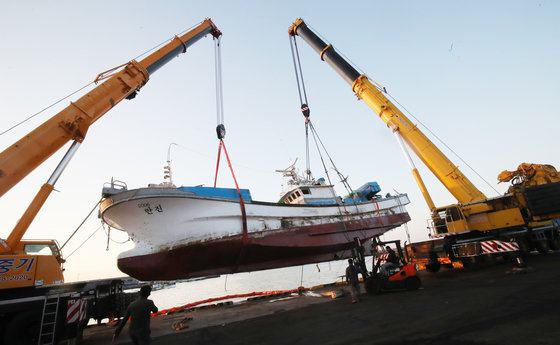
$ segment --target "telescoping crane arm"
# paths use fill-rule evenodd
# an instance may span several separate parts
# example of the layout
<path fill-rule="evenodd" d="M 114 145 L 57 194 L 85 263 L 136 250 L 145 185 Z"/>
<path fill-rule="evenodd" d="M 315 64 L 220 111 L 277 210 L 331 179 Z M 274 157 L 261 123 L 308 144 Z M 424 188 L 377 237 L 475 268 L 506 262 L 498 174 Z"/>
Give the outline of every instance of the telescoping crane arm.
<path fill-rule="evenodd" d="M 320 54 L 320 58 L 325 61 L 352 86 L 352 90 L 394 131 L 400 136 L 413 151 L 460 203 L 466 203 L 486 199 L 486 196 L 475 187 L 447 157 L 395 106 L 383 94 L 367 77 L 359 72 L 335 51 L 332 45 L 326 43 L 320 38 L 306 25 L 302 19 L 297 19 L 289 29 L 289 34 L 293 36 L 298 35 Z M 433 212 L 434 206 L 425 188 L 419 179 L 419 175 L 414 174 L 429 205 Z"/>
<path fill-rule="evenodd" d="M 49 180 L 44 184 L 5 241 L 0 240 L 0 253 L 10 253 L 16 249 L 29 226 L 54 188 L 54 184 L 77 149 L 79 145 L 84 139 L 89 126 L 124 99 L 133 99 L 138 90 L 146 84 L 151 74 L 178 55 L 186 52 L 187 48 L 209 33 L 216 38 L 222 34 L 210 19 L 206 19 L 198 26 L 179 37 L 175 36 L 173 40 L 139 62 L 135 60 L 97 76 L 96 81 L 107 79 L 101 84 L 45 122 L 4 151 L 0 155 L 0 197 L 70 140 L 74 142 Z M 120 71 L 112 73 L 122 67 Z"/>
<path fill-rule="evenodd" d="M 108 79 L 101 84 L 45 122 L 5 150 L 0 155 L 0 197 L 4 194 L 70 140 L 83 141 L 89 127 L 108 111 L 125 98 L 132 99 L 138 90 L 146 84 L 151 74 L 175 57 L 182 53 L 186 52 L 187 48 L 208 34 L 218 37 L 222 34 L 210 19 L 206 19 L 198 26 L 179 37 L 175 36 L 172 41 L 139 62 L 133 60 L 128 63 L 119 71 L 109 76 L 100 75 L 96 80 Z"/>

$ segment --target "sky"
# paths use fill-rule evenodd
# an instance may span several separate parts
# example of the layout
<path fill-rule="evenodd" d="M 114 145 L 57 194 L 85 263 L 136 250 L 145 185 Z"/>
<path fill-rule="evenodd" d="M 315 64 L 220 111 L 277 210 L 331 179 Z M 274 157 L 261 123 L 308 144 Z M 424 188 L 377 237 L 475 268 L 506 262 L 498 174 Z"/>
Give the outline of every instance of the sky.
<path fill-rule="evenodd" d="M 240 188 L 250 188 L 254 200 L 277 201 L 282 188 L 282 176 L 274 171 L 288 167 L 298 157 L 298 169 L 305 170 L 305 135 L 288 36 L 288 27 L 299 17 L 371 79 L 384 86 L 420 127 L 487 197 L 506 192 L 507 184 L 497 184 L 496 176 L 503 170 L 514 170 L 522 162 L 551 164 L 560 168 L 556 139 L 560 122 L 557 100 L 560 93 L 560 44 L 560 3 L 553 1 L 355 1 L 343 4 L 339 1 L 228 1 L 197 2 L 177 1 L 101 1 L 49 1 L 1 2 L 0 7 L 0 38 L 2 75 L 0 79 L 0 133 L 93 81 L 96 75 L 131 60 L 209 17 L 221 31 L 223 98 L 227 147 Z M 216 97 L 213 38 L 208 35 L 183 54 L 155 72 L 134 100 L 121 102 L 89 128 L 87 136 L 24 238 L 31 239 L 55 239 L 62 245 L 100 200 L 102 185 L 113 178 L 124 182 L 132 189 L 163 181 L 163 171 L 170 143 L 174 184 L 213 186 L 218 142 L 216 135 Z M 408 207 L 412 221 L 384 237 L 405 239 L 407 230 L 413 242 L 427 240 L 429 212 L 394 135 L 363 101 L 358 100 L 347 83 L 300 38 L 298 45 L 313 124 L 335 163 L 355 189 L 368 181 L 378 181 L 384 193 L 407 192 L 412 203 Z M 66 281 L 123 276 L 116 266 L 116 256 L 133 245 L 123 233 L 111 229 L 110 241 L 95 211 L 64 249 Z M 0 237 L 5 239 L 42 184 L 46 182 L 66 150 L 67 145 L 0 198 Z M 0 137 L 1 151 L 80 97 L 83 92 L 71 96 Z M 454 199 L 417 159 L 413 158 L 437 206 L 453 203 Z M 224 187 L 234 187 L 228 168 L 222 163 L 217 185 Z M 318 155 L 312 150 L 311 168 L 315 177 L 325 177 Z M 434 133 L 461 158 L 448 151 L 430 132 Z M 335 187 L 340 194 L 346 193 L 338 182 Z M 329 166 L 331 179 L 337 178 Z"/>

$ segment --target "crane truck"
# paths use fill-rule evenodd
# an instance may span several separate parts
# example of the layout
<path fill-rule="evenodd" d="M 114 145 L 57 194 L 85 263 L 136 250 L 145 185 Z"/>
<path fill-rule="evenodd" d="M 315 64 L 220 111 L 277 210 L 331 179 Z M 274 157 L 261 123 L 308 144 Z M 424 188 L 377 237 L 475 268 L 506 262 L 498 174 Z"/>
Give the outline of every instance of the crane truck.
<path fill-rule="evenodd" d="M 65 335 L 66 321 L 79 319 L 84 326 L 89 318 L 99 319 L 123 316 L 131 294 L 123 293 L 130 279 L 111 279 L 64 283 L 63 270 L 64 260 L 57 240 L 22 240 L 27 229 L 52 191 L 57 180 L 84 139 L 89 127 L 102 116 L 124 99 L 133 99 L 137 93 L 148 81 L 151 74 L 182 53 L 193 44 L 210 33 L 216 40 L 222 34 L 210 19 L 206 19 L 199 25 L 180 36 L 176 36 L 169 42 L 140 61 L 133 60 L 125 64 L 98 75 L 94 82 L 103 82 L 0 153 L 0 197 L 4 194 L 68 142 L 73 142 L 52 175 L 39 191 L 6 239 L 0 239 L 0 325 L 1 343 L 6 345 L 19 344 L 51 344 Z"/>
<path fill-rule="evenodd" d="M 515 171 L 503 171 L 498 178 L 500 182 L 513 181 L 505 195 L 490 198 L 486 196 L 422 133 L 418 127 L 385 96 L 383 87 L 378 86 L 365 75 L 359 72 L 336 51 L 332 45 L 326 43 L 306 25 L 302 19 L 297 19 L 288 30 L 291 37 L 299 36 L 306 42 L 345 80 L 349 83 L 357 97 L 365 102 L 394 133 L 410 165 L 412 173 L 431 212 L 430 229 L 431 240 L 408 245 L 407 249 L 419 262 L 423 260 L 428 270 L 437 271 L 442 264 L 452 265 L 459 262 L 464 266 L 476 267 L 485 260 L 493 260 L 498 256 L 507 256 L 513 253 L 526 253 L 534 249 L 545 254 L 550 249 L 560 249 L 560 174 L 551 165 L 523 164 Z M 405 146 L 411 149 L 454 197 L 458 203 L 436 207 Z"/>

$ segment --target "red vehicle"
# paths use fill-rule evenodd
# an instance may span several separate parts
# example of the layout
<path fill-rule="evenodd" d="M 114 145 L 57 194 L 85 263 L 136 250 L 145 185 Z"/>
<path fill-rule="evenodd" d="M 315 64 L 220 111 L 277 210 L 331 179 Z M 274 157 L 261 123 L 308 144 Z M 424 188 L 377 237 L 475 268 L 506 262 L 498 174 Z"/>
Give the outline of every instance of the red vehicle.
<path fill-rule="evenodd" d="M 376 294 L 383 291 L 394 290 L 417 290 L 421 285 L 421 281 L 417 274 L 417 266 L 409 260 L 408 254 L 405 258 L 399 239 L 385 242 L 378 241 L 374 243 L 375 248 L 383 247 L 389 244 L 395 244 L 398 256 L 398 263 L 394 264 L 387 261 L 389 253 L 385 251 L 379 251 L 374 250 L 374 262 L 373 269 L 370 275 L 364 279 L 367 293 Z"/>

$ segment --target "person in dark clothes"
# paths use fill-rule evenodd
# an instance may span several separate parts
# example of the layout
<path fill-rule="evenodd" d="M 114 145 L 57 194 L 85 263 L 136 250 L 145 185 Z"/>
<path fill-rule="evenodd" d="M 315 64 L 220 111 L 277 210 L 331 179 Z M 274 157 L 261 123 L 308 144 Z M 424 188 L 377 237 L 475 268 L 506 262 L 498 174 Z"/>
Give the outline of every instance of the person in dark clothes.
<path fill-rule="evenodd" d="M 152 300 L 148 299 L 151 293 L 151 286 L 141 286 L 139 298 L 133 302 L 128 306 L 126 315 L 116 328 L 113 340 L 117 338 L 123 328 L 130 317 L 129 335 L 134 345 L 150 345 L 150 336 L 151 332 L 150 327 L 150 323 L 151 313 L 156 313 L 158 309 Z"/>
<path fill-rule="evenodd" d="M 348 259 L 348 266 L 346 269 L 346 280 L 350 285 L 350 290 L 352 299 L 352 303 L 360 302 L 359 301 L 360 288 L 359 284 L 358 273 L 361 273 L 361 269 L 357 266 L 354 266 L 352 259 Z"/>
<path fill-rule="evenodd" d="M 392 263 L 396 265 L 398 265 L 399 260 L 394 250 L 389 246 L 387 246 L 386 249 L 388 253 L 387 263 Z"/>
<path fill-rule="evenodd" d="M 386 246 L 386 248 L 388 255 L 385 265 L 384 263 L 381 268 L 381 272 L 384 276 L 388 274 L 388 270 L 398 267 L 399 261 L 399 260 L 395 252 L 390 246 Z"/>

